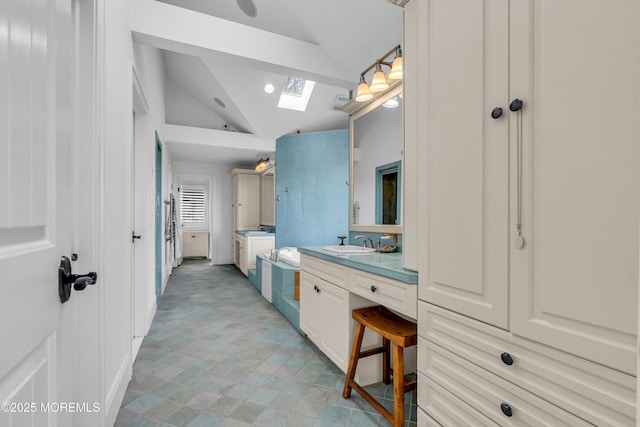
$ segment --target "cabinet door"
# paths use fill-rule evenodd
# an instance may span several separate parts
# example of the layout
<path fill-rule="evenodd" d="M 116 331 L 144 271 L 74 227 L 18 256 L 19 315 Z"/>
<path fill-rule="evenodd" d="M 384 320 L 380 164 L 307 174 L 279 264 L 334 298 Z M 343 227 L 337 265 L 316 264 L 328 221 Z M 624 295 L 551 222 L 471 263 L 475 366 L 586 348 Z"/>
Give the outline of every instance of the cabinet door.
<path fill-rule="evenodd" d="M 193 240 L 193 252 L 195 256 L 201 256 L 208 257 L 209 253 L 209 232 L 198 232 L 193 234 L 196 236 Z"/>
<path fill-rule="evenodd" d="M 261 176 L 261 225 L 268 225 L 275 226 L 275 184 L 274 175 L 269 175 Z"/>
<path fill-rule="evenodd" d="M 247 237 L 247 244 L 248 247 L 247 252 L 247 269 L 252 269 L 256 267 L 256 256 L 261 253 L 264 253 L 274 248 L 274 237 L 270 236 L 268 237 Z"/>
<path fill-rule="evenodd" d="M 340 368 L 344 371 L 348 369 L 350 343 L 349 342 L 350 321 L 349 298 L 349 291 L 323 281 L 318 287 L 320 288 L 321 312 L 321 347 L 327 356 Z"/>
<path fill-rule="evenodd" d="M 320 296 L 316 291 L 317 283 L 318 279 L 302 270 L 300 276 L 300 329 L 305 332 L 311 341 L 320 346 L 319 338 L 320 330 Z"/>
<path fill-rule="evenodd" d="M 260 225 L 260 176 L 248 174 L 237 174 L 238 183 L 237 198 L 237 227 L 241 230 L 251 230 L 258 229 Z"/>
<path fill-rule="evenodd" d="M 231 210 L 232 226 L 231 232 L 234 233 L 239 230 L 238 225 L 238 211 L 237 207 L 238 199 L 238 175 L 233 173 L 232 178 L 232 190 L 231 194 L 232 200 Z"/>
<path fill-rule="evenodd" d="M 508 96 L 509 0 L 433 0 L 418 3 L 419 20 L 407 20 L 408 24 L 419 22 L 418 34 L 419 64 L 418 83 L 421 105 L 418 133 L 420 142 L 419 160 L 419 212 L 425 212 L 419 229 L 420 257 L 418 266 L 420 273 L 419 298 L 503 328 L 507 328 L 508 306 L 508 177 Z M 504 114 L 493 120 L 490 114 L 495 107 L 503 107 Z"/>
<path fill-rule="evenodd" d="M 239 260 L 239 267 L 243 274 L 247 275 L 248 274 L 247 263 L 247 253 L 246 242 L 242 241 L 238 241 L 237 243 L 239 246 L 238 252 Z"/>
<path fill-rule="evenodd" d="M 565 0 L 511 0 L 511 43 L 512 96 L 523 99 L 522 122 L 523 164 L 522 229 L 525 245 L 520 250 L 514 246 L 515 230 L 511 235 L 511 331 L 517 334 L 634 375 L 636 367 L 635 351 L 637 322 L 638 246 L 640 130 L 638 126 L 640 90 L 638 79 L 640 75 L 640 32 L 636 19 L 640 14 L 640 3 L 631 1 Z M 512 176 L 512 225 L 517 221 L 517 176 Z M 516 146 L 512 145 L 512 172 L 517 172 Z M 518 140 L 517 127 L 513 125 L 512 144 Z"/>

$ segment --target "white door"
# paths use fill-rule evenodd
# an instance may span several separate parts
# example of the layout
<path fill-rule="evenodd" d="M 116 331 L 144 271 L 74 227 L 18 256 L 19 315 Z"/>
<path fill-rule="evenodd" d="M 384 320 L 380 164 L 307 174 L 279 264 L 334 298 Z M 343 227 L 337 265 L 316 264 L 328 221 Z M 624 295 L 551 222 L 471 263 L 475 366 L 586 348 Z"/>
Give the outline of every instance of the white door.
<path fill-rule="evenodd" d="M 319 338 L 320 334 L 320 296 L 317 291 L 320 280 L 314 276 L 304 271 L 301 271 L 300 278 L 300 329 L 307 334 L 310 340 L 320 346 Z"/>
<path fill-rule="evenodd" d="M 349 318 L 349 292 L 337 286 L 324 282 L 319 288 L 320 297 L 321 323 L 321 329 L 320 333 L 321 341 L 321 347 L 327 356 L 341 369 L 346 372 L 349 360 L 349 323 L 344 320 Z"/>
<path fill-rule="evenodd" d="M 96 304 L 96 298 L 78 298 L 78 292 L 72 290 L 71 299 L 64 304 L 60 301 L 58 285 L 58 267 L 62 256 L 71 257 L 75 244 L 83 239 L 73 235 L 78 208 L 74 197 L 77 173 L 72 160 L 80 161 L 73 142 L 76 134 L 74 86 L 82 79 L 75 79 L 75 26 L 73 0 L 7 0 L 0 3 L 0 152 L 0 268 L 2 274 L 0 281 L 0 323 L 4 326 L 0 332 L 0 403 L 13 402 L 0 410 L 0 426 L 71 426 L 73 414 L 59 409 L 56 405 L 65 402 L 82 402 L 87 390 L 80 385 L 84 376 L 94 378 L 93 372 L 86 372 L 93 363 L 74 363 L 75 332 L 89 304 Z M 96 291 L 90 286 L 84 293 Z M 97 402 L 87 402 L 92 409 Z"/>
<path fill-rule="evenodd" d="M 640 131 L 637 124 L 640 114 L 638 79 L 640 72 L 640 30 L 632 16 L 640 16 L 640 3 L 628 1 L 610 2 L 577 0 L 558 2 L 550 0 L 532 2 L 519 0 L 511 2 L 511 74 L 512 95 L 524 101 L 520 125 L 512 128 L 512 144 L 521 139 L 521 189 L 517 188 L 518 161 L 514 144 L 512 153 L 512 225 L 520 216 L 525 246 L 514 246 L 516 234 L 513 224 L 510 242 L 511 278 L 511 332 L 634 375 L 636 371 L 637 340 L 638 244 Z"/>
<path fill-rule="evenodd" d="M 421 149 L 420 156 L 427 166 L 419 171 L 419 181 L 427 184 L 420 187 L 419 194 L 420 211 L 429 212 L 420 231 L 420 242 L 426 242 L 419 259 L 420 281 L 419 298 L 502 328 L 508 328 L 508 195 L 508 153 L 508 96 L 509 2 L 505 0 L 462 0 L 454 2 L 447 0 L 434 0 L 418 6 L 428 24 L 421 36 L 421 48 L 427 60 L 421 73 L 430 77 L 424 81 L 423 99 L 427 106 L 422 113 L 419 131 L 428 143 Z"/>

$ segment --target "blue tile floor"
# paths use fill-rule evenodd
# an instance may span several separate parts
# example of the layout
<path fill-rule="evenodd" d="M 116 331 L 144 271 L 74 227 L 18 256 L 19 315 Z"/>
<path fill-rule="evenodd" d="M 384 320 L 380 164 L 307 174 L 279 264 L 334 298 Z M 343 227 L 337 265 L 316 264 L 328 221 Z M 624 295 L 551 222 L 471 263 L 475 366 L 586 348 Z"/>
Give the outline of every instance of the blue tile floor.
<path fill-rule="evenodd" d="M 119 427 L 143 427 L 288 426 L 296 427 L 315 426 L 390 426 L 355 390 L 350 399 L 343 399 L 341 394 L 345 376 L 315 345 L 302 335 L 267 302 L 233 265 L 214 266 L 200 260 L 186 260 L 171 276 L 148 335 L 144 340 L 133 368 L 133 374 L 115 424 Z M 388 408 L 393 409 L 392 386 L 380 383 L 365 387 Z M 416 393 L 405 394 L 407 409 L 407 426 L 416 427 Z"/>

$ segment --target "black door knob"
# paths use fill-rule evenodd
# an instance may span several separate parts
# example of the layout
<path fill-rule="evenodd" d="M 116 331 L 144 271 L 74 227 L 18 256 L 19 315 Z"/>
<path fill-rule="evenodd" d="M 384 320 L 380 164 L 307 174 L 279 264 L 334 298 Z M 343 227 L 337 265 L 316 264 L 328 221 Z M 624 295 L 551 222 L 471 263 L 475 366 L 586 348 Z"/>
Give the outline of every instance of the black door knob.
<path fill-rule="evenodd" d="M 370 290 L 374 293 L 376 292 L 377 288 L 373 285 L 371 285 Z"/>
<path fill-rule="evenodd" d="M 512 409 L 509 404 L 505 403 L 501 403 L 500 407 L 503 414 L 507 416 L 507 417 L 511 417 L 513 415 L 512 410 Z"/>
<path fill-rule="evenodd" d="M 523 108 L 523 101 L 519 99 L 516 98 L 511 102 L 509 107 L 511 111 L 516 112 Z"/>
<path fill-rule="evenodd" d="M 500 107 L 496 107 L 492 110 L 491 115 L 491 116 L 493 119 L 497 119 L 501 117 L 503 113 L 503 109 Z"/>
<path fill-rule="evenodd" d="M 501 360 L 507 365 L 512 365 L 514 361 L 510 354 L 506 352 L 503 352 L 501 355 Z"/>

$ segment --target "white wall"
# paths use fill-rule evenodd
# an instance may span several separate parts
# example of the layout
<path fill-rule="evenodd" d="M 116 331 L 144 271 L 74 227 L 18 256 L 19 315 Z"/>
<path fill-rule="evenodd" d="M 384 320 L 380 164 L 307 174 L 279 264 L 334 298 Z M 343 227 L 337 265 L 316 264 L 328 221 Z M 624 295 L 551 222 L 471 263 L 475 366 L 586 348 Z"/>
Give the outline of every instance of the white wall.
<path fill-rule="evenodd" d="M 145 132 L 153 142 L 153 130 L 157 130 L 162 139 L 164 119 L 164 97 L 162 89 L 164 80 L 159 51 L 137 45 L 134 52 L 129 23 L 130 5 L 129 0 L 110 0 L 103 3 L 104 21 L 104 69 L 102 73 L 103 83 L 103 134 L 101 158 L 101 207 L 103 214 L 101 221 L 102 238 L 100 250 L 103 260 L 100 275 L 104 294 L 102 320 L 104 335 L 102 344 L 104 372 L 103 392 L 105 403 L 104 409 L 105 425 L 113 425 L 131 375 L 132 358 L 131 261 L 132 252 L 131 233 L 133 226 L 131 217 L 132 135 L 132 68 L 134 64 L 150 108 Z M 149 176 L 148 195 L 153 191 L 155 180 L 151 178 L 156 155 L 150 156 L 144 166 Z M 165 157 L 168 166 L 170 159 Z"/>
<path fill-rule="evenodd" d="M 174 179 L 174 193 L 177 201 L 179 197 L 176 190 L 178 185 L 181 185 L 183 179 L 194 180 L 201 180 L 214 183 L 211 191 L 213 197 L 210 201 L 210 223 L 212 260 L 213 264 L 231 264 L 231 179 L 230 172 L 234 166 L 226 164 L 181 162 L 175 161 L 173 165 Z"/>

